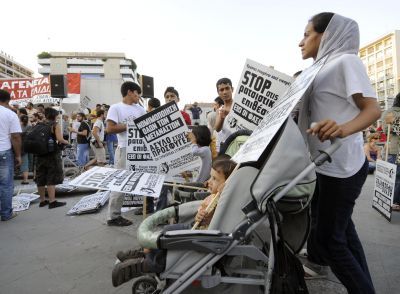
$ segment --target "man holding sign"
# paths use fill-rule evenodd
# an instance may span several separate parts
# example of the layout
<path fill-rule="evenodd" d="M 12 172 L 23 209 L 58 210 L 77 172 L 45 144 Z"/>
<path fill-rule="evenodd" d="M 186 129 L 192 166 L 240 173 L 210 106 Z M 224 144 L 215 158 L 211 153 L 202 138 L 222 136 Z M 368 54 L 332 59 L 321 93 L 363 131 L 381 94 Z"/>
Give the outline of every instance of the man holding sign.
<path fill-rule="evenodd" d="M 140 86 L 133 82 L 126 81 L 121 85 L 122 102 L 112 105 L 109 110 L 107 116 L 107 133 L 112 134 L 117 134 L 118 140 L 118 146 L 115 152 L 115 158 L 116 162 L 115 167 L 119 169 L 125 169 L 126 167 L 127 126 L 127 121 L 132 121 L 146 113 L 144 108 L 138 104 L 140 98 L 141 90 Z M 132 224 L 131 220 L 126 219 L 121 216 L 121 208 L 123 203 L 124 193 L 112 192 L 110 195 L 109 205 L 107 219 L 107 224 L 111 226 L 127 226 Z"/>
<path fill-rule="evenodd" d="M 222 78 L 217 81 L 216 87 L 219 97 L 223 100 L 224 104 L 218 109 L 216 117 L 215 128 L 218 134 L 217 137 L 217 150 L 219 153 L 220 146 L 228 137 L 231 133 L 228 126 L 228 121 L 225 119 L 229 113 L 231 109 L 233 102 L 232 96 L 233 88 L 231 80 L 227 78 Z"/>

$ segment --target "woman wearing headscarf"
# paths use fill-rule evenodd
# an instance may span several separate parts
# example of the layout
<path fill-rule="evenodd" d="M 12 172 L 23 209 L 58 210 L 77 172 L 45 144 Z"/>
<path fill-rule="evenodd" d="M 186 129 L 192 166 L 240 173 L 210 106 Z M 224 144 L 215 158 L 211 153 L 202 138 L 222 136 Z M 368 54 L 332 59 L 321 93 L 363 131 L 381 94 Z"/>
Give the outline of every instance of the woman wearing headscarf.
<path fill-rule="evenodd" d="M 333 154 L 331 163 L 327 162 L 317 168 L 317 184 L 312 205 L 312 229 L 308 242 L 308 256 L 309 260 L 327 264 L 350 293 L 375 293 L 364 252 L 351 217 L 356 200 L 360 193 L 368 173 L 368 162 L 363 151 L 363 139 L 361 131 L 377 120 L 380 115 L 380 110 L 364 66 L 357 55 L 359 47 L 359 32 L 357 22 L 334 13 L 321 13 L 312 17 L 305 28 L 304 37 L 299 44 L 303 59 L 314 58 L 314 63 L 327 56 L 327 60 L 303 98 L 303 103 L 299 116 L 299 126 L 308 143 L 311 154 L 315 155 L 330 144 L 329 139 L 341 138 L 342 146 Z M 311 122 L 317 123 L 310 127 Z"/>

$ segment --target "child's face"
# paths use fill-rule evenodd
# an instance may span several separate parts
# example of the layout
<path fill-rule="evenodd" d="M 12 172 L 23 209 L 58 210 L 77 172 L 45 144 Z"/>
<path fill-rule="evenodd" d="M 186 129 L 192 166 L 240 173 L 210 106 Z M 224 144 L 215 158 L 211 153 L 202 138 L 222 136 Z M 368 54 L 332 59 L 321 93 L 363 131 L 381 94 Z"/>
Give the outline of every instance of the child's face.
<path fill-rule="evenodd" d="M 221 172 L 216 171 L 215 169 L 211 169 L 211 176 L 209 180 L 208 179 L 208 184 L 209 190 L 212 194 L 216 194 L 217 192 L 221 192 L 221 191 L 226 180 L 224 174 Z"/>

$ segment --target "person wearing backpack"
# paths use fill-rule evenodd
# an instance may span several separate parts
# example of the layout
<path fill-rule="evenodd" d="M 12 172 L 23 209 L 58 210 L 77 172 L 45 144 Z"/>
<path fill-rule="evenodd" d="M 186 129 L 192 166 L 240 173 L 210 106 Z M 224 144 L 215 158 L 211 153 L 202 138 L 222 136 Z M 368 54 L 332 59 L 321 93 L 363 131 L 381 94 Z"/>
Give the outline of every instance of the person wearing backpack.
<path fill-rule="evenodd" d="M 45 109 L 45 116 L 46 120 L 38 125 L 44 125 L 50 130 L 47 142 L 47 153 L 37 155 L 36 178 L 36 182 L 40 198 L 40 202 L 39 207 L 43 207 L 47 205 L 49 209 L 57 208 L 66 204 L 66 202 L 60 202 L 55 199 L 55 186 L 63 183 L 64 178 L 61 155 L 61 150 L 57 144 L 69 144 L 63 137 L 61 127 L 57 122 L 56 119 L 59 114 L 57 110 L 50 107 Z M 46 185 L 48 194 L 49 200 L 45 200 L 45 195 Z"/>
<path fill-rule="evenodd" d="M 77 135 L 77 162 L 79 166 L 83 167 L 86 165 L 89 160 L 89 152 L 91 132 L 91 128 L 87 121 L 86 122 L 86 117 L 84 113 L 81 112 L 77 114 L 77 120 L 80 124 L 80 125 L 78 129 L 70 128 L 69 129 L 71 133 L 76 133 Z"/>

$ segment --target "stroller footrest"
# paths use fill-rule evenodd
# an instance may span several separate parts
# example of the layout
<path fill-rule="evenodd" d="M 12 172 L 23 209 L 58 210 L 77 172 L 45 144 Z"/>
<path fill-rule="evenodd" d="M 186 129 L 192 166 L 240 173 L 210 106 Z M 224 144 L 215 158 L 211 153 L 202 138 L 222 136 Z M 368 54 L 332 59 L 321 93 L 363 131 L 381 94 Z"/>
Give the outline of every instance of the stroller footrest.
<path fill-rule="evenodd" d="M 169 231 L 167 232 L 159 238 L 159 249 L 176 250 L 188 250 L 188 249 L 200 252 L 209 253 L 219 254 L 226 250 L 233 241 L 232 237 L 215 230 L 201 230 L 197 231 L 193 230 L 181 230 L 177 231 Z"/>

